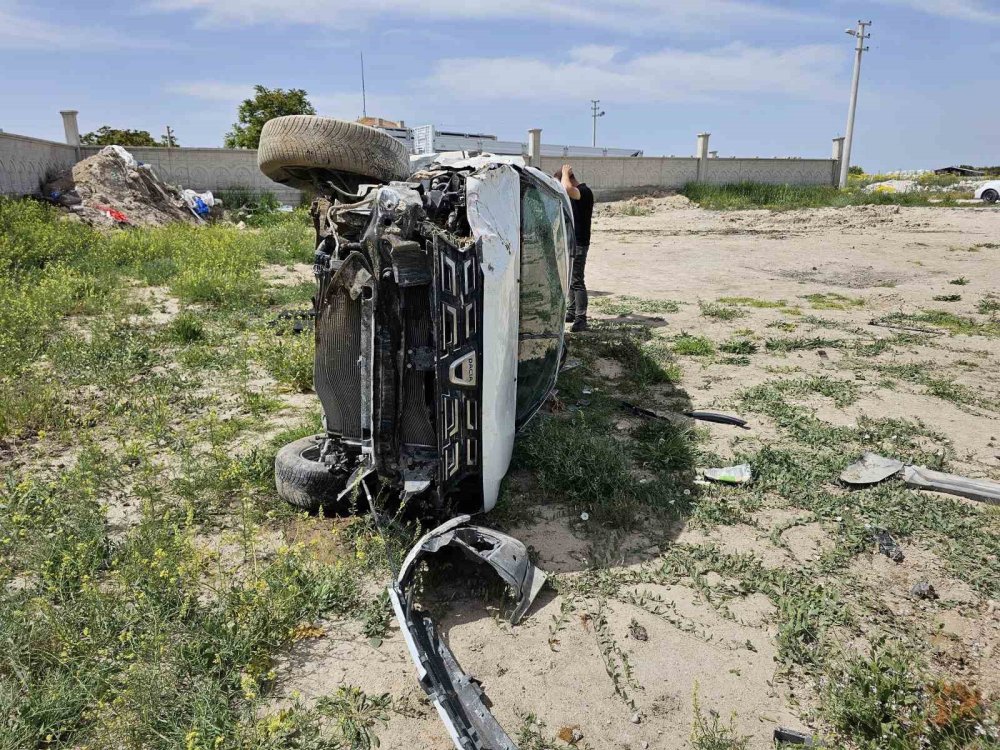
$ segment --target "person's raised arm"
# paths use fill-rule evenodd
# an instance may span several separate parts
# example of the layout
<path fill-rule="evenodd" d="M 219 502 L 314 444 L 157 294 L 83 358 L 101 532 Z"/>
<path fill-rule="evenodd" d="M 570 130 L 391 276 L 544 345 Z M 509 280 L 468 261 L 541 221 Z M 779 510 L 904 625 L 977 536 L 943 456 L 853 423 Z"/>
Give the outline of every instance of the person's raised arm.
<path fill-rule="evenodd" d="M 569 197 L 574 200 L 579 200 L 581 196 L 580 190 L 575 186 L 573 173 L 571 165 L 564 164 L 561 169 L 561 182 Z"/>

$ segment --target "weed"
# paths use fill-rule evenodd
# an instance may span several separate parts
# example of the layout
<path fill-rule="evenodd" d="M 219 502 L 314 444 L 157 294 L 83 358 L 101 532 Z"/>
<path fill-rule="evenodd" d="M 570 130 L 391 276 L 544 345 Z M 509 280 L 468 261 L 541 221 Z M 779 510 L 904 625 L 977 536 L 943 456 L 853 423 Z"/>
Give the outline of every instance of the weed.
<path fill-rule="evenodd" d="M 722 304 L 743 306 L 761 309 L 777 309 L 787 307 L 787 303 L 783 300 L 767 300 L 743 296 L 738 296 L 734 297 L 721 297 L 716 301 Z"/>
<path fill-rule="evenodd" d="M 691 738 L 691 747 L 695 750 L 747 750 L 750 746 L 750 738 L 738 734 L 735 725 L 735 716 L 730 718 L 729 724 L 723 724 L 718 713 L 710 710 L 708 719 L 702 712 L 696 691 L 694 698 L 694 714 Z"/>
<path fill-rule="evenodd" d="M 987 294 L 977 303 L 977 311 L 981 314 L 988 315 L 992 315 L 1000 311 L 1000 298 L 992 294 Z"/>
<path fill-rule="evenodd" d="M 962 276 L 951 280 L 948 283 L 953 285 L 964 286 L 970 283 L 966 277 Z"/>
<path fill-rule="evenodd" d="M 758 348 L 755 342 L 745 338 L 736 338 L 726 341 L 719 345 L 719 350 L 725 353 L 743 355 L 757 354 Z"/>
<path fill-rule="evenodd" d="M 694 444 L 689 430 L 666 420 L 650 420 L 642 423 L 632 434 L 634 442 L 633 455 L 640 464 L 657 472 L 664 472 L 693 469 L 695 455 Z"/>
<path fill-rule="evenodd" d="M 372 598 L 366 606 L 363 613 L 363 633 L 369 640 L 380 645 L 386 634 L 392 617 L 392 613 L 387 589 L 383 589 L 378 596 Z"/>
<path fill-rule="evenodd" d="M 687 356 L 709 356 L 715 353 L 715 349 L 714 345 L 708 338 L 682 333 L 674 339 L 672 348 L 675 353 Z"/>
<path fill-rule="evenodd" d="M 202 319 L 196 314 L 190 311 L 183 311 L 173 318 L 166 329 L 167 339 L 177 343 L 186 344 L 202 341 L 205 337 L 205 328 Z"/>
<path fill-rule="evenodd" d="M 745 182 L 732 184 L 712 185 L 701 183 L 688 183 L 682 188 L 681 193 L 702 207 L 715 210 L 734 210 L 760 208 L 779 210 L 832 206 L 865 205 L 954 205 L 953 194 L 919 192 L 901 193 L 882 191 L 865 192 L 854 186 L 845 190 L 827 186 L 802 186 Z M 930 203 L 931 197 L 939 198 L 941 203 Z"/>
<path fill-rule="evenodd" d="M 645 314 L 671 314 L 679 311 L 679 304 L 675 301 L 644 298 L 627 295 L 609 297 L 598 297 L 591 300 L 591 307 L 595 310 L 609 315 L 630 316 L 640 313 Z"/>
<path fill-rule="evenodd" d="M 809 350 L 825 348 L 834 348 L 839 346 L 843 343 L 843 339 L 831 339 L 819 337 L 800 337 L 796 338 L 784 338 L 780 339 L 770 338 L 765 341 L 765 347 L 768 351 L 783 352 L 788 352 L 800 350 Z"/>
<path fill-rule="evenodd" d="M 746 316 L 746 312 L 734 306 L 714 303 L 699 303 L 702 316 L 727 321 Z"/>
<path fill-rule="evenodd" d="M 990 337 L 1000 337 L 1000 322 L 994 321 L 982 323 L 970 317 L 962 316 L 943 310 L 924 310 L 917 314 L 894 313 L 887 316 L 886 322 L 908 325 L 931 325 L 956 334 L 967 335 L 976 335 Z"/>
<path fill-rule="evenodd" d="M 963 295 L 959 294 L 948 294 L 946 295 L 936 295 L 932 297 L 932 300 L 942 302 L 954 302 L 961 301 Z"/>
<path fill-rule="evenodd" d="M 916 739 L 921 727 L 924 696 L 922 684 L 913 655 L 897 644 L 881 641 L 872 646 L 869 655 L 849 658 L 833 672 L 824 699 L 824 713 L 836 729 L 862 746 L 874 750 L 915 750 L 919 745 Z"/>
<path fill-rule="evenodd" d="M 845 310 L 854 308 L 863 307 L 865 303 L 864 299 L 850 297 L 836 293 L 816 293 L 802 296 L 802 298 L 807 300 L 812 308 L 826 310 Z"/>

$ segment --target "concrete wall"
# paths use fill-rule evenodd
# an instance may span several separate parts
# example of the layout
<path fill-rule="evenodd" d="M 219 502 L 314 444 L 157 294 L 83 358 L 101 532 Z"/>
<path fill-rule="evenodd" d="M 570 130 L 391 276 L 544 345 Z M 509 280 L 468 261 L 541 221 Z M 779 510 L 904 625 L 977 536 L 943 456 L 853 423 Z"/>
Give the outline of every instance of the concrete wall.
<path fill-rule="evenodd" d="M 563 163 L 570 162 L 578 179 L 589 184 L 598 200 L 610 200 L 620 196 L 639 193 L 653 189 L 677 189 L 697 179 L 698 159 L 679 157 L 577 157 L 567 158 L 542 155 L 541 160 L 541 169 L 550 174 L 560 168 Z"/>
<path fill-rule="evenodd" d="M 271 191 L 280 201 L 296 205 L 299 201 L 300 192 L 267 179 L 257 167 L 255 150 L 204 148 L 187 148 L 133 147 L 128 149 L 138 161 L 150 164 L 159 177 L 168 183 L 201 191 L 240 187 Z M 17 195 L 37 193 L 43 181 L 52 173 L 70 168 L 76 162 L 77 150 L 74 146 L 0 132 L 0 194 Z M 80 146 L 80 158 L 85 158 L 98 152 L 100 147 Z"/>
<path fill-rule="evenodd" d="M 209 190 L 216 191 L 228 188 L 242 187 L 271 192 L 282 202 L 297 205 L 301 192 L 270 180 L 257 168 L 257 150 L 241 149 L 197 148 L 129 147 L 129 151 L 137 161 L 149 164 L 160 178 L 169 184 L 200 191 Z M 82 158 L 96 154 L 101 147 L 81 146 Z"/>
<path fill-rule="evenodd" d="M 806 185 L 835 185 L 837 161 L 832 159 L 762 158 L 707 158 L 700 160 L 694 157 L 575 157 L 569 158 L 541 156 L 541 169 L 551 174 L 567 161 L 571 163 L 578 178 L 590 186 L 599 200 L 610 200 L 655 189 L 680 189 L 684 184 L 699 180 L 699 163 L 701 163 L 701 180 L 713 184 L 748 182 Z"/>
<path fill-rule="evenodd" d="M 70 168 L 76 162 L 76 151 L 75 147 L 64 144 L 12 134 L 0 133 L 0 194 L 20 195 L 38 192 L 41 184 L 52 173 Z"/>
<path fill-rule="evenodd" d="M 578 177 L 590 185 L 598 199 L 606 200 L 656 189 L 677 189 L 689 182 L 700 180 L 715 184 L 749 181 L 806 185 L 836 185 L 838 163 L 837 159 L 757 158 L 709 158 L 705 157 L 646 157 L 578 156 L 569 158 Z M 297 205 L 300 195 L 298 191 L 270 181 L 257 168 L 256 151 L 212 148 L 185 148 L 137 147 L 129 149 L 138 161 L 150 164 L 159 176 L 168 183 L 201 191 L 240 187 L 271 191 L 283 202 Z M 77 152 L 73 146 L 0 132 L 0 194 L 24 194 L 37 192 L 46 175 L 72 166 Z M 564 156 L 538 156 L 542 170 L 552 173 L 568 160 Z M 84 146 L 79 148 L 81 159 L 96 153 L 100 148 Z"/>

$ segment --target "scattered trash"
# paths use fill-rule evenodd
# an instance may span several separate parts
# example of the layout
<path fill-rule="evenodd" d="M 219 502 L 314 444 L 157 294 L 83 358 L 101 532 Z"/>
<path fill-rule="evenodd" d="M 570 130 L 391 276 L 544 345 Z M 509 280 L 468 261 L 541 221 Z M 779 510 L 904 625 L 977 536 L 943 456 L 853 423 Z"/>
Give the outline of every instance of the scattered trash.
<path fill-rule="evenodd" d="M 49 200 L 67 210 L 70 215 L 87 224 L 106 227 L 143 226 L 162 226 L 176 222 L 199 223 L 203 221 L 189 209 L 178 189 L 165 183 L 154 173 L 149 165 L 138 163 L 127 150 L 119 146 L 107 146 L 96 154 L 78 162 L 70 169 L 59 174 L 45 184 L 42 193 Z M 215 207 L 209 206 L 209 210 L 221 211 L 221 203 L 214 201 Z"/>
<path fill-rule="evenodd" d="M 748 429 L 746 420 L 736 416 L 706 411 L 685 411 L 684 415 L 696 420 L 704 421 L 735 426 Z"/>
<path fill-rule="evenodd" d="M 712 481 L 730 484 L 744 484 L 750 482 L 752 478 L 751 468 L 749 464 L 740 464 L 735 466 L 716 468 L 709 468 L 700 471 L 705 478 Z"/>
<path fill-rule="evenodd" d="M 890 329 L 916 332 L 938 336 L 946 335 L 947 332 L 942 330 L 923 327 L 911 326 L 896 324 L 883 319 L 873 319 L 869 321 L 869 325 L 890 328 Z"/>
<path fill-rule="evenodd" d="M 560 740 L 568 744 L 573 745 L 577 744 L 584 736 L 578 724 L 572 726 L 565 726 L 560 729 L 557 735 Z"/>
<path fill-rule="evenodd" d="M 951 494 L 979 501 L 995 504 L 1000 504 L 1000 482 L 982 479 L 972 479 L 956 475 L 948 474 L 916 466 L 905 466 L 903 478 L 905 483 L 912 488 L 930 490 Z"/>
<path fill-rule="evenodd" d="M 580 515 L 580 519 L 585 522 L 589 520 L 589 514 L 586 512 L 582 512 Z"/>
<path fill-rule="evenodd" d="M 904 468 L 904 463 L 895 459 L 887 458 L 871 452 L 865 452 L 860 460 L 847 467 L 840 475 L 840 480 L 846 484 L 863 486 L 878 483 L 896 474 Z"/>
<path fill-rule="evenodd" d="M 629 633 L 633 639 L 643 642 L 648 641 L 648 632 L 644 626 L 643 626 L 634 619 L 633 618 L 629 626 Z"/>
<path fill-rule="evenodd" d="M 888 531 L 881 529 L 875 529 L 873 536 L 878 545 L 879 552 L 885 555 L 891 560 L 896 563 L 901 563 L 905 558 L 902 549 Z"/>
<path fill-rule="evenodd" d="M 773 736 L 773 742 L 779 743 L 802 745 L 808 747 L 825 747 L 824 743 L 814 739 L 811 735 L 801 731 L 778 726 L 774 731 Z"/>
<path fill-rule="evenodd" d="M 920 599 L 927 599 L 934 600 L 939 598 L 937 593 L 932 584 L 925 582 L 917 582 L 911 589 L 910 593 L 914 596 Z"/>
<path fill-rule="evenodd" d="M 182 200 L 196 217 L 207 220 L 211 213 L 212 207 L 216 206 L 213 194 L 209 191 L 203 193 L 199 193 L 190 189 L 183 189 L 181 193 Z"/>
<path fill-rule="evenodd" d="M 578 368 L 582 365 L 582 361 L 578 359 L 574 358 L 568 358 L 563 364 L 561 368 L 560 368 L 563 372 L 572 370 Z"/>
<path fill-rule="evenodd" d="M 432 619 L 413 606 L 411 587 L 421 561 L 445 547 L 456 547 L 472 560 L 489 564 L 510 587 L 518 602 L 510 618 L 512 624 L 519 623 L 546 581 L 546 574 L 530 563 L 527 547 L 517 540 L 494 530 L 476 526 L 467 526 L 471 516 L 462 515 L 445 522 L 422 537 L 409 552 L 389 589 L 389 597 L 421 685 L 429 697 L 457 747 L 484 750 L 514 749 L 516 745 L 489 711 L 489 704 L 479 683 L 463 671 Z"/>

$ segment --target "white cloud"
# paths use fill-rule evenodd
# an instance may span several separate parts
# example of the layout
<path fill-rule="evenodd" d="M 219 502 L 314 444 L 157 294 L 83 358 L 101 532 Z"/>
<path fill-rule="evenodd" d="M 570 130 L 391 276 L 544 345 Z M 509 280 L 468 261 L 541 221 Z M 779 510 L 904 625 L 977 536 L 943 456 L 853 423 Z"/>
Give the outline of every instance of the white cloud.
<path fill-rule="evenodd" d="M 908 7 L 926 13 L 952 19 L 975 22 L 1000 23 L 1000 13 L 994 0 L 881 0 L 881 2 Z"/>
<path fill-rule="evenodd" d="M 165 90 L 169 93 L 178 94 L 209 101 L 230 102 L 238 102 L 252 96 L 255 88 L 250 84 L 235 84 L 216 81 L 206 81 L 202 80 L 168 86 Z"/>
<path fill-rule="evenodd" d="M 121 48 L 164 49 L 172 46 L 156 40 L 142 40 L 100 27 L 79 26 L 66 22 L 66 12 L 58 11 L 59 20 L 55 21 L 29 14 L 16 0 L 0 0 L 0 49 L 33 50 L 42 50 L 51 52 Z"/>
<path fill-rule="evenodd" d="M 202 25 L 215 26 L 266 24 L 327 26 L 343 29 L 359 28 L 376 19 L 380 22 L 442 21 L 447 22 L 478 21 L 554 22 L 571 28 L 590 27 L 637 35 L 670 31 L 713 31 L 726 26 L 815 18 L 812 14 L 749 0 L 506 0 L 502 2 L 470 2 L 466 0 L 369 0 L 359 3 L 354 0 L 298 0 L 288 3 L 279 3 L 272 0 L 147 0 L 147 9 L 168 12 L 186 11 L 195 13 Z"/>
<path fill-rule="evenodd" d="M 253 96 L 254 86 L 248 83 L 244 84 L 219 81 L 203 80 L 171 85 L 164 89 L 167 93 L 234 105 Z M 344 119 L 355 119 L 362 114 L 363 103 L 360 91 L 351 92 L 330 92 L 308 93 L 308 99 L 315 107 L 317 114 Z M 367 96 L 367 110 L 370 114 L 392 117 L 394 113 L 402 113 L 405 120 L 405 113 L 411 111 L 415 103 L 412 96 L 378 93 L 372 93 Z"/>
<path fill-rule="evenodd" d="M 835 77 L 830 73 L 839 69 L 845 60 L 842 50 L 834 45 L 809 45 L 774 50 L 739 44 L 698 52 L 668 49 L 624 59 L 607 48 L 572 50 L 564 62 L 534 58 L 460 58 L 439 60 L 434 67 L 431 82 L 434 88 L 467 97 L 545 101 L 601 99 L 605 101 L 652 102 L 691 100 L 727 94 L 754 94 L 781 95 L 807 99 L 825 99 L 835 94 L 831 87 Z"/>

